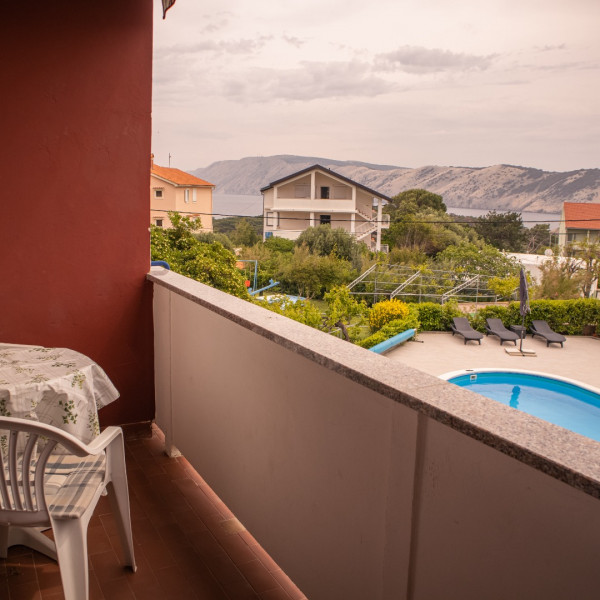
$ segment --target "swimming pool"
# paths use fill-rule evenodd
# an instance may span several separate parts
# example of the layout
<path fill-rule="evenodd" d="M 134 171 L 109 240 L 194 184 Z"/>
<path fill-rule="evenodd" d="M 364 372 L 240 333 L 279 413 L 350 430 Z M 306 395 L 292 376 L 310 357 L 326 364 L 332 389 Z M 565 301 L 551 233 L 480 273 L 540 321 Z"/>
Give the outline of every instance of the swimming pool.
<path fill-rule="evenodd" d="M 443 379 L 497 401 L 598 441 L 600 441 L 600 390 L 587 385 L 547 374 L 528 371 L 491 369 L 476 369 L 449 373 L 441 376 Z"/>

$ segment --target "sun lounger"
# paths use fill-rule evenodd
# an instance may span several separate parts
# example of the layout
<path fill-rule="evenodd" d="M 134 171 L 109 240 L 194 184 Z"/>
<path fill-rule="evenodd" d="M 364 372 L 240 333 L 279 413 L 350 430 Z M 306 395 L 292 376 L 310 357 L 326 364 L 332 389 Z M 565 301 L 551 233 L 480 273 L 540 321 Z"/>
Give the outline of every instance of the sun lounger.
<path fill-rule="evenodd" d="M 483 338 L 483 334 L 477 331 L 471 327 L 467 318 L 463 317 L 455 317 L 451 326 L 453 337 L 455 333 L 461 335 L 464 339 L 464 343 L 466 346 L 467 341 L 478 341 L 479 344 L 481 344 L 481 339 Z"/>
<path fill-rule="evenodd" d="M 499 337 L 501 345 L 506 341 L 512 341 L 516 345 L 518 340 L 520 339 L 519 335 L 514 332 L 507 329 L 499 318 L 488 318 L 486 321 L 486 335 L 490 334 Z"/>
<path fill-rule="evenodd" d="M 563 344 L 566 340 L 565 336 L 552 330 L 546 321 L 542 320 L 533 320 L 530 328 L 533 337 L 538 336 L 544 338 L 547 343 L 547 348 L 552 343 L 560 343 L 561 347 L 564 347 Z"/>

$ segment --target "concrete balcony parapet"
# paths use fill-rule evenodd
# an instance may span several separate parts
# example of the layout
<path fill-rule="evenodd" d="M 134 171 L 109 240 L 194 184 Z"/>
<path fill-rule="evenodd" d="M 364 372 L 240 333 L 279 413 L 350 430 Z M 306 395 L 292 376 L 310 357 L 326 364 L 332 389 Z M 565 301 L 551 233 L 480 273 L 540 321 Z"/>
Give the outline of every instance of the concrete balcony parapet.
<path fill-rule="evenodd" d="M 148 277 L 153 283 L 156 371 L 156 420 L 171 444 L 179 449 L 283 569 L 311 599 L 490 598 L 524 597 L 563 598 L 566 589 L 573 597 L 592 598 L 597 591 L 597 558 L 600 549 L 600 444 L 403 365 L 171 272 L 154 269 Z"/>

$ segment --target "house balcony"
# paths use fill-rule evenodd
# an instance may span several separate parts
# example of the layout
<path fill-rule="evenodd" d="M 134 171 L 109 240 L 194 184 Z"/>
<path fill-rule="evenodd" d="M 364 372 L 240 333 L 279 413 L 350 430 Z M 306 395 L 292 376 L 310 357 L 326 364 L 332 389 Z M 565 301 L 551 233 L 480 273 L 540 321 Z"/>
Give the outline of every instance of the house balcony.
<path fill-rule="evenodd" d="M 278 212 L 294 211 L 307 212 L 346 212 L 350 213 L 355 211 L 355 202 L 351 199 L 338 199 L 330 198 L 326 199 L 294 198 L 274 198 L 272 202 L 274 204 L 267 210 Z"/>
<path fill-rule="evenodd" d="M 108 505 L 102 501 L 90 527 L 91 598 L 176 598 L 286 600 L 442 599 L 597 598 L 597 558 L 600 554 L 600 444 L 315 330 L 171 272 L 156 267 L 148 277 L 154 288 L 156 423 L 151 437 L 128 437 L 127 454 L 138 571 L 135 575 L 118 568 L 120 556 Z M 17 547 L 0 568 L 0 598 L 62 598 L 57 566 Z"/>
<path fill-rule="evenodd" d="M 327 209 L 332 216 L 332 227 L 340 227 L 353 235 L 359 241 L 368 242 L 367 238 L 377 231 L 379 222 L 376 215 L 368 219 L 359 211 L 352 210 L 347 213 L 336 213 L 329 209 Z M 286 218 L 290 213 L 294 213 L 297 211 L 289 211 L 280 215 L 281 219 L 281 225 L 273 226 L 269 220 L 266 221 L 265 228 L 267 235 L 271 234 L 285 239 L 296 240 L 306 229 L 312 221 L 307 218 L 293 221 L 289 222 Z M 381 217 L 381 230 L 386 229 L 390 227 L 390 216 L 386 214 Z M 352 225 L 351 223 L 351 215 L 360 215 Z M 318 225 L 319 221 L 318 216 L 314 218 L 314 225 Z M 299 222 L 301 227 L 297 228 Z"/>
<path fill-rule="evenodd" d="M 156 426 L 150 427 L 125 427 L 125 445 L 133 534 L 138 571 L 134 573 L 124 567 L 119 537 L 108 498 L 101 498 L 88 527 L 88 549 L 90 572 L 90 600 L 181 600 L 186 599 L 209 600 L 302 600 L 306 598 L 183 457 L 169 458 L 164 453 L 165 444 L 164 435 Z M 0 559 L 0 599 L 5 600 L 64 600 L 57 562 L 23 546 L 13 546 L 6 560 Z"/>

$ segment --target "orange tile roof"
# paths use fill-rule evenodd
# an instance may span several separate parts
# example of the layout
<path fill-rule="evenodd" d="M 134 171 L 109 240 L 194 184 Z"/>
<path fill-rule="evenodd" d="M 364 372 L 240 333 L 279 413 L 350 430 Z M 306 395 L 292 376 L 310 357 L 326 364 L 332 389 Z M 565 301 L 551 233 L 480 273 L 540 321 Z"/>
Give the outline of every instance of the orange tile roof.
<path fill-rule="evenodd" d="M 175 168 L 164 167 L 156 165 L 152 165 L 151 174 L 155 175 L 177 185 L 194 186 L 213 186 L 215 185 L 190 174 Z"/>
<path fill-rule="evenodd" d="M 565 227 L 571 229 L 600 230 L 600 203 L 578 203 L 564 202 Z"/>

